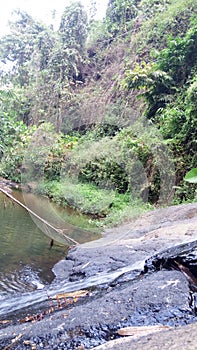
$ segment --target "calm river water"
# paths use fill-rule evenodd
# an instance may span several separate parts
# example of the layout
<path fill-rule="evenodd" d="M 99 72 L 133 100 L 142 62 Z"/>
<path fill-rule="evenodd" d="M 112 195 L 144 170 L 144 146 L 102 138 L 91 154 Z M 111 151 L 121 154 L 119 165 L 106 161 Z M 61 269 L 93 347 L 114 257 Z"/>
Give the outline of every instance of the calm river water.
<path fill-rule="evenodd" d="M 0 301 L 8 297 L 42 288 L 52 282 L 54 276 L 51 270 L 55 263 L 65 257 L 69 248 L 61 243 L 61 239 L 57 238 L 51 250 L 50 247 L 51 237 L 54 237 L 54 233 L 50 232 L 37 221 L 24 209 L 10 200 L 4 195 L 0 193 Z M 12 195 L 19 200 L 23 202 L 40 216 L 58 228 L 65 229 L 66 234 L 81 243 L 98 238 L 99 236 L 93 232 L 81 229 L 71 225 L 66 222 L 66 218 L 70 214 L 68 210 L 60 208 L 47 200 L 31 194 L 25 194 L 25 201 L 21 192 L 13 191 Z"/>

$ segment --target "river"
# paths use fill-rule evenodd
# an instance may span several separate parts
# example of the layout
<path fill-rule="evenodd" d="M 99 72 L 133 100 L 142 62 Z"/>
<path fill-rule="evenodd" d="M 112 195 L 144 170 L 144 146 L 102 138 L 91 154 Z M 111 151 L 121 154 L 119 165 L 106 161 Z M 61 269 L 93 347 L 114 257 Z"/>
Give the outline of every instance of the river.
<path fill-rule="evenodd" d="M 12 304 L 21 299 L 21 295 L 25 295 L 45 288 L 50 285 L 54 278 L 52 269 L 55 264 L 66 256 L 69 246 L 61 243 L 61 238 L 54 237 L 54 233 L 43 227 L 39 221 L 34 219 L 25 209 L 14 203 L 3 194 L 0 193 L 0 297 L 1 305 L 6 304 Z M 54 226 L 65 230 L 66 234 L 81 243 L 98 238 L 99 234 L 87 229 L 81 229 L 70 224 L 66 220 L 69 216 L 74 214 L 68 209 L 59 207 L 45 198 L 28 193 L 23 196 L 23 193 L 18 191 L 12 191 L 13 196 L 24 203 L 30 208 L 43 218 L 53 224 Z M 51 248 L 50 246 L 51 238 L 57 238 Z"/>

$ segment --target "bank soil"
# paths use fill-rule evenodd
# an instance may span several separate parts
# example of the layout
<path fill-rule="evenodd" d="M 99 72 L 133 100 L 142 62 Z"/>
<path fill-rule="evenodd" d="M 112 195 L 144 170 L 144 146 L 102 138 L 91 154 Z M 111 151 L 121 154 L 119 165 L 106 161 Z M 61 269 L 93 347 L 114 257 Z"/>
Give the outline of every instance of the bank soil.
<path fill-rule="evenodd" d="M 59 284 L 66 280 L 75 287 L 78 280 L 85 286 L 88 280 L 86 291 L 80 295 L 73 296 L 72 302 L 68 296 L 56 298 L 55 303 L 42 306 L 37 305 L 37 310 L 21 310 L 21 315 L 5 315 L 6 319 L 13 318 L 12 322 L 5 323 L 2 318 L 0 334 L 0 348 L 5 349 L 69 349 L 161 349 L 196 349 L 195 323 L 197 319 L 196 315 L 197 269 L 197 204 L 190 204 L 159 209 L 145 214 L 139 218 L 119 227 L 106 231 L 101 239 L 75 247 L 70 250 L 66 259 L 58 263 L 53 269 L 56 276 L 54 283 Z"/>

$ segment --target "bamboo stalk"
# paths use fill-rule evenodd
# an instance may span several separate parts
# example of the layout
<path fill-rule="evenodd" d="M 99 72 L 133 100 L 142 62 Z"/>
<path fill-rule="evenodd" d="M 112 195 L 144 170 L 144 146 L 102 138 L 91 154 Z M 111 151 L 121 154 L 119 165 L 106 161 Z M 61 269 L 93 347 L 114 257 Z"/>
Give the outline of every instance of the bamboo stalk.
<path fill-rule="evenodd" d="M 63 230 L 59 229 L 58 229 L 48 222 L 42 218 L 34 212 L 33 211 L 18 200 L 5 190 L 1 188 L 0 187 L 0 192 L 2 192 L 4 194 L 13 201 L 22 207 L 27 211 L 32 214 L 32 215 L 38 219 L 47 226 L 49 227 L 65 238 L 73 243 L 75 244 L 73 245 L 78 245 L 79 243 L 65 234 L 64 232 L 63 234 Z"/>

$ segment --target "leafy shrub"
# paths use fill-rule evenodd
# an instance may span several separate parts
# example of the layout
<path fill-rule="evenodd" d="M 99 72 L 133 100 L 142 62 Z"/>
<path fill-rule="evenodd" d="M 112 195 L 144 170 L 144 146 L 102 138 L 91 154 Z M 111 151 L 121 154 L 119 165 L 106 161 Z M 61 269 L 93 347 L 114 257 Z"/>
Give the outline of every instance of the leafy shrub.
<path fill-rule="evenodd" d="M 176 138 L 180 133 L 186 121 L 186 117 L 184 109 L 181 109 L 180 106 L 174 105 L 176 106 L 170 106 L 166 108 L 157 116 L 158 120 L 158 125 L 162 134 L 165 139 L 169 139 Z"/>
<path fill-rule="evenodd" d="M 94 182 L 97 186 L 102 187 L 102 183 L 106 189 L 108 187 L 110 188 L 111 186 L 116 189 L 120 193 L 125 193 L 129 188 L 129 181 L 128 176 L 125 170 L 121 165 L 116 162 L 112 160 L 107 160 L 104 158 L 96 158 L 87 164 L 81 171 L 79 175 L 79 180 L 83 182 Z"/>
<path fill-rule="evenodd" d="M 175 82 L 179 85 L 183 84 L 189 76 L 192 70 L 196 65 L 197 59 L 197 16 L 195 16 L 191 22 L 191 26 L 183 38 L 179 37 L 173 38 L 171 35 L 168 40 L 168 47 L 160 52 L 157 62 L 161 70 L 168 72 Z"/>
<path fill-rule="evenodd" d="M 0 170 L 1 168 L 1 174 L 3 177 L 12 179 L 13 181 L 20 182 L 21 178 L 21 170 L 24 153 L 30 141 L 31 136 L 35 129 L 34 127 L 28 129 L 26 125 L 22 122 L 16 121 L 15 118 L 11 117 L 5 113 L 3 113 L 0 119 L 0 127 L 1 131 L 0 138 L 0 153 L 1 165 Z"/>
<path fill-rule="evenodd" d="M 163 109 L 170 100 L 170 94 L 174 94 L 176 90 L 174 82 L 170 75 L 164 71 L 163 71 L 155 64 L 146 64 L 144 61 L 141 65 L 137 65 L 133 70 L 126 71 L 125 78 L 122 82 L 122 86 L 128 90 L 135 89 L 140 91 L 140 95 L 138 97 L 144 98 L 148 103 L 146 111 L 146 117 L 154 119 L 154 116 L 158 109 Z"/>

